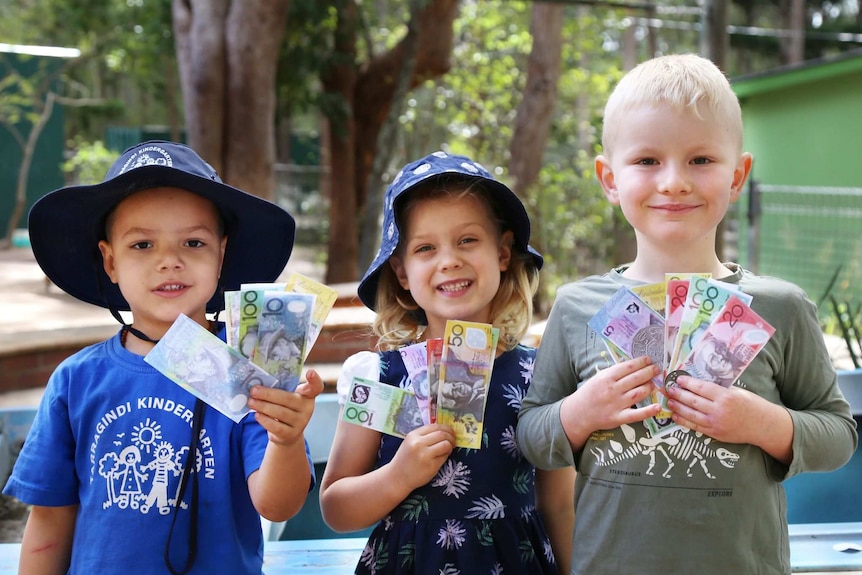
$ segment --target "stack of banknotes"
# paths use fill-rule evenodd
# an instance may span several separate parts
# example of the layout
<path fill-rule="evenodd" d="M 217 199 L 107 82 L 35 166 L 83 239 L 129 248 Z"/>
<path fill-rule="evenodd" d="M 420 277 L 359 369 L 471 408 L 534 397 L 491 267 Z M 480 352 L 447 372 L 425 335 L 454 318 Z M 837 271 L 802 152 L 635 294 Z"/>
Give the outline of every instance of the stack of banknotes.
<path fill-rule="evenodd" d="M 477 449 L 482 447 L 484 411 L 500 331 L 489 324 L 452 320 L 446 323 L 444 338 L 431 339 L 399 349 L 408 373 L 408 380 L 402 388 L 358 377 L 353 380 L 342 415 L 344 421 L 373 429 L 380 432 L 400 437 L 423 425 L 435 422 L 450 426 L 456 435 L 456 446 Z"/>
<path fill-rule="evenodd" d="M 144 359 L 170 379 L 236 422 L 250 411 L 247 405 L 249 390 L 256 384 L 294 391 L 298 385 L 305 359 L 321 331 L 323 324 L 337 297 L 336 290 L 294 272 L 285 283 L 243 284 L 240 290 L 225 292 L 226 343 L 185 315 L 181 315 Z"/>
<path fill-rule="evenodd" d="M 679 375 L 688 375 L 727 387 L 733 384 L 773 335 L 775 329 L 750 308 L 752 297 L 738 290 L 737 286 L 712 279 L 708 274 L 667 274 L 664 282 L 633 287 L 621 287 L 589 322 L 589 326 L 598 333 L 605 344 L 611 359 L 616 363 L 640 356 L 649 356 L 662 372 L 653 379 L 655 390 L 641 405 L 660 403 L 663 411 L 645 422 L 653 436 L 664 435 L 676 429 L 666 405 L 666 397 L 660 389 L 675 384 Z"/>

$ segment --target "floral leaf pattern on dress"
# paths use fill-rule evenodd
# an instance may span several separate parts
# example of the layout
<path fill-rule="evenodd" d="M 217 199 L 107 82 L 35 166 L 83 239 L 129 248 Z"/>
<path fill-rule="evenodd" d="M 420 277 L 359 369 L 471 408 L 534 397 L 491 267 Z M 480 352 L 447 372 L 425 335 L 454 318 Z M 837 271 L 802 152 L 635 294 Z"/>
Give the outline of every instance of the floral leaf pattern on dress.
<path fill-rule="evenodd" d="M 524 494 L 528 493 L 534 481 L 534 474 L 529 470 L 520 470 L 515 472 L 513 479 L 513 486 L 516 492 Z"/>
<path fill-rule="evenodd" d="M 415 544 L 411 543 L 405 544 L 399 549 L 398 554 L 400 558 L 400 565 L 410 572 L 415 562 Z"/>
<path fill-rule="evenodd" d="M 504 572 L 503 566 L 498 563 L 496 563 L 493 567 L 490 572 L 490 575 L 502 575 Z"/>
<path fill-rule="evenodd" d="M 437 487 L 444 486 L 443 492 L 448 496 L 453 496 L 457 499 L 469 490 L 471 483 L 470 477 L 471 471 L 469 467 L 462 462 L 449 459 L 441 468 L 435 478 L 432 482 L 432 486 Z"/>
<path fill-rule="evenodd" d="M 473 501 L 474 506 L 469 509 L 466 515 L 467 518 L 492 519 L 499 519 L 505 517 L 505 506 L 497 496 L 483 497 L 477 501 Z"/>
<path fill-rule="evenodd" d="M 383 568 L 385 568 L 388 562 L 388 550 L 385 544 L 385 540 L 378 540 L 370 539 L 363 550 L 360 557 L 360 564 L 368 568 L 370 572 L 374 573 Z"/>
<path fill-rule="evenodd" d="M 460 571 L 454 564 L 447 563 L 444 568 L 439 571 L 439 575 L 460 575 Z"/>
<path fill-rule="evenodd" d="M 460 521 L 452 519 L 447 519 L 444 526 L 438 533 L 437 544 L 446 549 L 457 549 L 461 547 L 465 540 L 466 530 Z"/>
<path fill-rule="evenodd" d="M 500 440 L 500 445 L 503 450 L 514 459 L 518 460 L 521 456 L 521 452 L 516 440 L 516 432 L 514 426 L 508 426 L 502 432 Z"/>
<path fill-rule="evenodd" d="M 404 511 L 405 518 L 414 522 L 418 521 L 420 517 L 423 513 L 428 514 L 428 503 L 425 497 L 417 495 L 413 495 L 403 502 L 401 506 Z"/>
<path fill-rule="evenodd" d="M 491 526 L 490 522 L 485 521 L 481 521 L 480 525 L 477 529 L 477 539 L 481 545 L 486 546 L 493 546 L 494 542 L 494 538 L 491 530 Z"/>
<path fill-rule="evenodd" d="M 533 372 L 535 364 L 535 358 L 531 356 L 524 356 L 519 360 L 519 364 L 522 369 L 521 375 L 524 379 L 524 382 L 528 385 L 530 385 L 532 381 Z"/>
<path fill-rule="evenodd" d="M 532 544 L 529 540 L 522 540 L 519 545 L 520 555 L 521 553 L 522 561 L 526 564 L 528 564 L 535 560 L 535 550 Z"/>
<path fill-rule="evenodd" d="M 507 404 L 517 412 L 521 410 L 522 401 L 526 394 L 526 389 L 520 387 L 512 384 L 508 384 L 504 386 L 504 396 L 507 400 Z"/>

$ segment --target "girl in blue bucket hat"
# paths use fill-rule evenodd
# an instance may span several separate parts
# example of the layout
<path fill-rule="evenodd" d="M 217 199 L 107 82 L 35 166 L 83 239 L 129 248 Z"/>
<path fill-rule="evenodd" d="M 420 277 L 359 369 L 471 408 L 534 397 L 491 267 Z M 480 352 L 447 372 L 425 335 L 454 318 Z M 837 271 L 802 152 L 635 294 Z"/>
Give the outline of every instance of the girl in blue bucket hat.
<path fill-rule="evenodd" d="M 189 147 L 171 142 L 147 142 L 125 150 L 98 185 L 65 187 L 36 201 L 28 219 L 34 255 L 49 279 L 78 299 L 109 309 L 123 325 L 114 337 L 86 348 L 64 361 L 52 374 L 32 426 L 4 492 L 32 505 L 21 548 L 18 572 L 85 574 L 219 573 L 261 575 L 264 544 L 259 513 L 276 522 L 297 514 L 314 482 L 312 461 L 302 434 L 323 384 L 317 376 L 294 392 L 259 386 L 251 390 L 250 408 L 257 411 L 236 424 L 145 363 L 144 357 L 181 313 L 225 336 L 221 325 L 206 315 L 223 309 L 222 289 L 238 289 L 242 282 L 272 282 L 283 270 L 293 247 L 294 219 L 278 206 L 224 184 L 212 168 Z M 119 311 L 131 311 L 132 321 L 126 325 Z M 212 357 L 212 374 L 225 367 Z M 207 367 L 196 366 L 195 375 L 204 377 Z"/>
<path fill-rule="evenodd" d="M 529 245 L 530 223 L 523 204 L 509 188 L 496 180 L 481 165 L 465 157 L 438 151 L 403 167 L 385 193 L 381 248 L 358 286 L 358 295 L 365 305 L 377 312 L 373 327 L 380 352 L 361 352 L 346 360 L 338 388 L 343 404 L 354 375 L 413 390 L 421 397 L 419 375 L 414 383 L 403 356 L 408 346 L 443 337 L 447 320 L 453 319 L 492 324 L 501 332 L 485 406 L 481 449 L 455 448 L 454 432 L 447 426 L 428 422 L 401 438 L 339 421 L 319 495 L 324 519 L 335 531 L 355 531 L 375 525 L 355 570 L 359 574 L 520 573 L 567 573 L 573 520 L 572 470 L 538 471 L 523 458 L 513 438 L 521 400 L 530 385 L 535 350 L 518 344 L 529 326 L 542 257 Z"/>

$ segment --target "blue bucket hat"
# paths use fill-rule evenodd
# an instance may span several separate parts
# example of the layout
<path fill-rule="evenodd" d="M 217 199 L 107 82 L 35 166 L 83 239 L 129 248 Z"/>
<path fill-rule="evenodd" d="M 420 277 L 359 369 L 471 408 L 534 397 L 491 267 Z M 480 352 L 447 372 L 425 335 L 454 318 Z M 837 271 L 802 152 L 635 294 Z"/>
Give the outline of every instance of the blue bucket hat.
<path fill-rule="evenodd" d="M 112 283 L 104 270 L 98 241 L 105 239 L 105 218 L 121 201 L 135 192 L 157 187 L 175 187 L 194 193 L 212 202 L 220 213 L 228 239 L 219 284 L 225 290 L 237 290 L 243 282 L 273 282 L 284 269 L 292 251 L 295 234 L 295 221 L 289 213 L 275 204 L 223 183 L 213 168 L 188 146 L 167 141 L 149 141 L 126 149 L 108 171 L 103 182 L 93 185 L 71 186 L 56 190 L 39 199 L 30 210 L 28 227 L 34 256 L 47 277 L 62 290 L 82 301 L 117 311 L 129 311 L 129 306 L 116 284 Z M 219 289 L 207 305 L 207 312 L 223 310 L 223 293 Z"/>
<path fill-rule="evenodd" d="M 542 269 L 543 257 L 529 245 L 530 231 L 530 221 L 522 202 L 512 190 L 497 180 L 481 165 L 465 156 L 438 151 L 405 165 L 387 188 L 385 195 L 381 245 L 375 257 L 358 286 L 358 297 L 369 308 L 375 311 L 377 290 L 381 271 L 397 248 L 400 235 L 396 214 L 398 206 L 408 192 L 420 184 L 442 176 L 465 176 L 479 181 L 490 192 L 489 197 L 506 223 L 506 229 L 513 231 L 515 249 L 531 255 L 536 269 Z"/>

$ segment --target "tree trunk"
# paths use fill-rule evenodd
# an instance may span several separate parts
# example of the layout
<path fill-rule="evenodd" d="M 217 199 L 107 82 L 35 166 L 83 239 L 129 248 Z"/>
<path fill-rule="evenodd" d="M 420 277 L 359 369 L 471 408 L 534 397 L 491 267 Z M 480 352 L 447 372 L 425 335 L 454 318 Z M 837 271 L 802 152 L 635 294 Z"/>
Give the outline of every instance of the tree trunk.
<path fill-rule="evenodd" d="M 404 107 L 404 101 L 409 89 L 415 67 L 417 47 L 417 20 L 420 12 L 425 6 L 426 0 L 411 0 L 409 21 L 407 25 L 407 32 L 404 39 L 404 51 L 396 78 L 396 83 L 392 98 L 393 102 L 380 129 L 380 133 L 367 185 L 368 191 L 362 217 L 362 226 L 360 231 L 359 260 L 359 270 L 366 269 L 374 259 L 378 241 L 384 193 L 382 177 L 395 152 L 398 134 L 398 121 Z"/>
<path fill-rule="evenodd" d="M 524 200 L 530 196 L 529 192 L 538 179 L 543 163 L 545 149 L 552 122 L 562 59 L 562 27 L 565 7 L 561 4 L 537 2 L 532 7 L 530 29 L 533 43 L 528 61 L 526 81 L 521 101 L 517 110 L 510 148 L 509 172 L 513 191 Z M 531 243 L 541 252 L 546 244 L 541 232 L 541 222 L 534 220 L 533 230 Z M 537 310 L 544 311 L 547 306 L 540 293 L 536 303 Z"/>
<path fill-rule="evenodd" d="M 275 132 L 275 82 L 277 58 L 286 23 L 289 0 L 173 0 L 173 20 L 186 116 L 187 139 L 190 145 L 215 168 L 226 182 L 259 196 L 272 200 L 274 188 Z"/>
<path fill-rule="evenodd" d="M 273 200 L 275 184 L 274 172 L 275 154 L 275 121 L 276 97 L 275 84 L 279 48 L 284 34 L 289 0 L 236 0 L 231 5 L 227 25 L 227 105 L 224 178 L 233 185 L 267 199 Z"/>
<path fill-rule="evenodd" d="M 225 26 L 230 0 L 173 0 L 172 6 L 173 22 L 180 79 L 183 96 L 187 142 L 222 175 L 223 163 L 226 105 L 225 80 L 227 74 Z"/>
<path fill-rule="evenodd" d="M 19 166 L 16 189 L 15 203 L 8 224 L 6 235 L 0 247 L 10 247 L 12 243 L 12 238 L 15 230 L 18 226 L 27 204 L 27 190 L 30 170 L 35 149 L 42 131 L 53 113 L 55 94 L 50 91 L 46 94 L 44 103 L 40 103 L 39 117 L 31 127 L 25 143 L 22 147 L 22 160 Z"/>
<path fill-rule="evenodd" d="M 336 96 L 343 104 L 337 116 L 328 118 L 327 124 L 329 149 L 330 181 L 330 196 L 326 283 L 339 283 L 358 279 L 358 230 L 354 150 L 355 126 L 352 102 L 357 79 L 357 70 L 354 64 L 356 52 L 356 38 L 358 21 L 357 8 L 353 0 L 345 0 L 338 8 L 338 20 L 335 32 L 334 49 L 337 54 L 354 56 L 339 58 L 321 80 L 328 97 Z"/>
<path fill-rule="evenodd" d="M 362 213 L 367 198 L 369 177 L 373 164 L 380 130 L 393 102 L 396 81 L 406 50 L 406 38 L 389 50 L 358 67 L 356 63 L 357 8 L 354 0 L 343 0 L 337 10 L 338 20 L 335 43 L 338 62 L 322 76 L 324 89 L 328 96 L 337 96 L 344 105 L 342 116 L 329 117 L 332 172 L 330 221 L 326 281 L 331 282 L 355 281 L 359 276 L 358 263 L 359 230 L 358 215 Z M 458 0 L 431 0 L 420 13 L 418 19 L 416 64 L 409 85 L 411 89 L 428 79 L 439 76 L 448 71 L 453 42 L 453 25 L 458 9 Z"/>
<path fill-rule="evenodd" d="M 530 187 L 536 182 L 543 163 L 544 153 L 552 120 L 560 71 L 562 43 L 561 38 L 564 6 L 560 4 L 537 2 L 532 6 L 531 31 L 533 42 L 528 62 L 526 82 L 523 96 L 517 111 L 514 130 L 510 146 L 510 162 L 509 169 L 513 191 L 522 198 L 526 198 Z"/>

